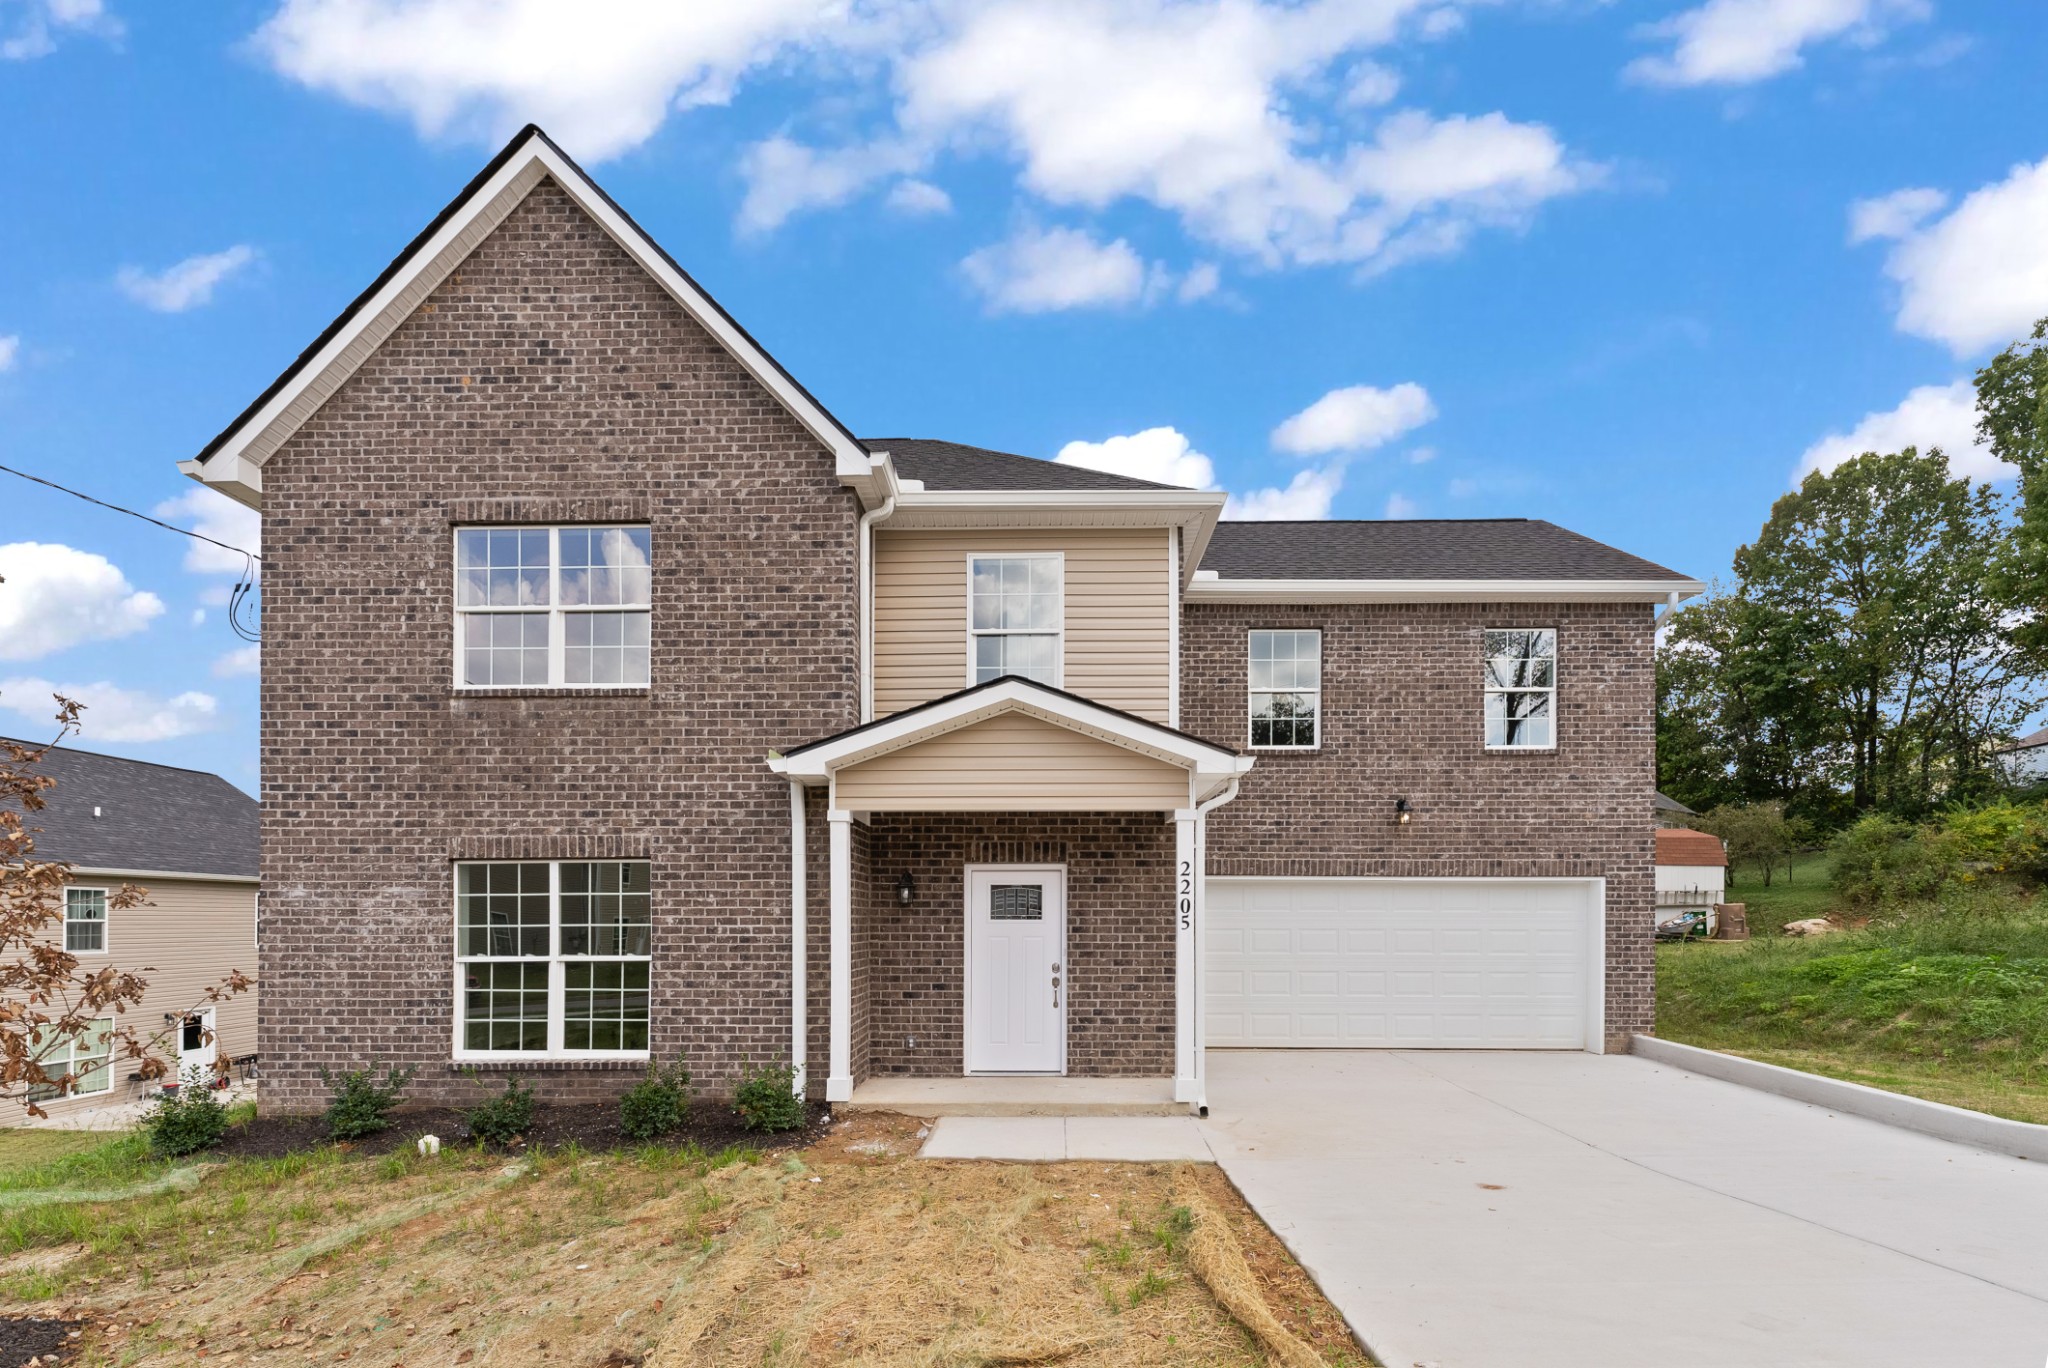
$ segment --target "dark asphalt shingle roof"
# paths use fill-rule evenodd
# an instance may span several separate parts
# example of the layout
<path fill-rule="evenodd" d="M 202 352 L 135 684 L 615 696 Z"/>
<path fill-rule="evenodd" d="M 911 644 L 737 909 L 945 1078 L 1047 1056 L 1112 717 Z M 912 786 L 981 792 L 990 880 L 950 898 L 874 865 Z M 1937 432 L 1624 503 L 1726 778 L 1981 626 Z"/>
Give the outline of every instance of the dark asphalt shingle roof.
<path fill-rule="evenodd" d="M 1683 575 L 1545 521 L 1525 519 L 1459 520 L 1415 520 L 1375 521 L 1225 521 L 1218 524 L 1199 568 L 1229 579 L 1422 580 L 1449 579 L 1622 580 L 1685 580 Z"/>
<path fill-rule="evenodd" d="M 37 770 L 58 781 L 43 794 L 47 806 L 26 819 L 34 834 L 36 858 L 91 868 L 255 877 L 258 873 L 258 802 L 217 775 L 59 747 L 49 750 Z"/>
<path fill-rule="evenodd" d="M 1026 456 L 940 440 L 909 438 L 863 438 L 861 443 L 872 451 L 891 453 L 899 477 L 921 481 L 929 491 L 1169 490 L 1179 488 Z"/>
<path fill-rule="evenodd" d="M 2048 728 L 2044 728 L 2031 733 L 2003 746 L 1995 748 L 1996 753 L 2011 753 L 2048 745 Z"/>

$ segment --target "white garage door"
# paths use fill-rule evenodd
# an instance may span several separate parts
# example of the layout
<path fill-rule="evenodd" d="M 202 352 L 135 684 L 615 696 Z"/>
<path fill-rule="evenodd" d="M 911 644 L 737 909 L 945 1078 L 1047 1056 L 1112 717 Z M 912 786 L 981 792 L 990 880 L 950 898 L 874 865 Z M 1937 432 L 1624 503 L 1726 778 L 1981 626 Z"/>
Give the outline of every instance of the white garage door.
<path fill-rule="evenodd" d="M 1207 884 L 1206 1036 L 1211 1047 L 1328 1047 L 1584 1048 L 1588 1037 L 1596 885 L 1585 881 L 1212 879 Z"/>

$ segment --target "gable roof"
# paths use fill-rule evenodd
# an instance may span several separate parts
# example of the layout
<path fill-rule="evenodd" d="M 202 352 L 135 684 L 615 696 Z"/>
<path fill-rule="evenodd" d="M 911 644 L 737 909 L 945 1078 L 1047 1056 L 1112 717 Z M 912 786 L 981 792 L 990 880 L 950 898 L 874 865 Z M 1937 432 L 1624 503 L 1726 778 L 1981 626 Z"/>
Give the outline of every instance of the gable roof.
<path fill-rule="evenodd" d="M 1219 522 L 1200 567 L 1228 579 L 1373 580 L 1686 580 L 1674 571 L 1542 520 L 1516 518 L 1465 520 L 1310 521 Z"/>
<path fill-rule="evenodd" d="M 180 463 L 180 471 L 254 507 L 261 507 L 261 466 L 542 180 L 553 180 L 835 456 L 841 476 L 867 475 L 871 464 L 861 443 L 535 124 L 525 126 L 263 392 L 192 460 Z"/>
<path fill-rule="evenodd" d="M 44 793 L 46 807 L 28 817 L 38 859 L 66 862 L 84 869 L 191 874 L 254 880 L 258 874 L 258 802 L 215 774 L 53 746 L 37 769 L 58 781 Z"/>
<path fill-rule="evenodd" d="M 901 478 L 921 481 L 928 491 L 1176 490 L 1184 487 L 1157 483 L 1032 457 L 941 440 L 916 438 L 865 438 L 863 443 L 872 451 L 889 453 Z"/>
<path fill-rule="evenodd" d="M 1654 805 L 1657 811 L 1682 816 L 1696 815 L 1695 810 L 1657 790 L 1654 795 Z"/>
<path fill-rule="evenodd" d="M 1655 865 L 1662 866 L 1725 867 L 1727 861 L 1725 847 L 1720 839 L 1707 833 L 1685 828 L 1658 828 L 1655 834 Z"/>
<path fill-rule="evenodd" d="M 2043 728 L 2015 740 L 2005 745 L 1993 749 L 1995 754 L 2008 754 L 2037 748 L 2048 744 L 2048 728 Z"/>

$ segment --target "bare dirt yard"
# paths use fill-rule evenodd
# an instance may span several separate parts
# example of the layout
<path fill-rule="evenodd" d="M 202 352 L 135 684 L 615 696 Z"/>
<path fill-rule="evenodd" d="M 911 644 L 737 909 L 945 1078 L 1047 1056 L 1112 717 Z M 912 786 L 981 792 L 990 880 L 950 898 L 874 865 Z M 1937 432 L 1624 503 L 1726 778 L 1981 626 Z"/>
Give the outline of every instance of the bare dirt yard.
<path fill-rule="evenodd" d="M 76 1365 L 373 1364 L 379 1368 L 856 1365 L 1362 1365 L 1369 1362 L 1330 1305 L 1213 1167 L 1090 1163 L 1027 1165 L 918 1161 L 915 1119 L 850 1116 L 809 1146 L 777 1152 L 651 1148 L 602 1154 L 570 1148 L 524 1156 L 451 1148 L 437 1157 L 348 1154 L 332 1148 L 171 1171 L 88 1152 L 0 1182 L 0 1315 L 78 1323 L 60 1361 Z"/>

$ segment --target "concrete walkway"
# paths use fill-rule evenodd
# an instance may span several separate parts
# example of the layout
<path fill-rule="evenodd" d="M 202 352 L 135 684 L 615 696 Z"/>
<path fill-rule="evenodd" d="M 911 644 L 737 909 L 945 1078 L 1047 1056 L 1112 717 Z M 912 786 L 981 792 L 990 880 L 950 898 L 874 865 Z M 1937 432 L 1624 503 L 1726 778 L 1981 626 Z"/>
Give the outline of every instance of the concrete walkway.
<path fill-rule="evenodd" d="M 1206 1139 L 1225 1171 L 1389 1368 L 1725 1368 L 1737 1364 L 1857 1368 L 2040 1368 L 2048 1358 L 2048 1165 L 1993 1155 L 1633 1058 L 1572 1053 L 1211 1051 Z"/>
<path fill-rule="evenodd" d="M 1212 1155 L 1204 1137 L 1193 1118 L 1083 1116 L 1065 1117 L 1021 1116 L 1008 1117 L 948 1116 L 936 1120 L 919 1156 L 928 1159 L 982 1159 L 1032 1162 L 1076 1160 L 1139 1162 L 1211 1161 Z"/>

